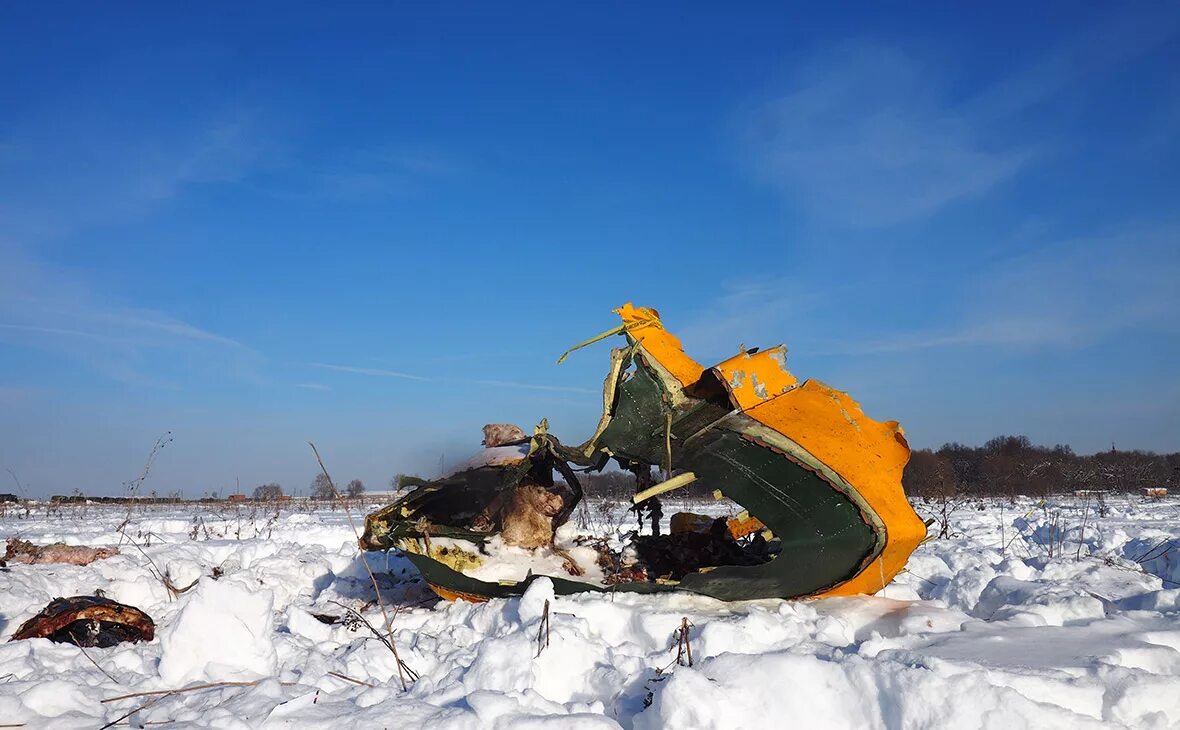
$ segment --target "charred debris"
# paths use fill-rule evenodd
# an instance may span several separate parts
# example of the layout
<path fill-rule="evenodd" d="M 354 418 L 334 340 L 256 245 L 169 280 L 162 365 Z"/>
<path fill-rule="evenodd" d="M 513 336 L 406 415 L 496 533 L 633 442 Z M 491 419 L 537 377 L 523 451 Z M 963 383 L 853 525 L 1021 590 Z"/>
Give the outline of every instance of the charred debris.
<path fill-rule="evenodd" d="M 106 648 L 125 642 L 151 641 L 156 633 L 153 620 L 140 609 L 100 596 L 75 596 L 67 598 L 55 598 L 43 610 L 20 626 L 8 641 L 16 641 L 34 638 L 45 638 L 56 643 L 69 643 L 77 646 Z"/>

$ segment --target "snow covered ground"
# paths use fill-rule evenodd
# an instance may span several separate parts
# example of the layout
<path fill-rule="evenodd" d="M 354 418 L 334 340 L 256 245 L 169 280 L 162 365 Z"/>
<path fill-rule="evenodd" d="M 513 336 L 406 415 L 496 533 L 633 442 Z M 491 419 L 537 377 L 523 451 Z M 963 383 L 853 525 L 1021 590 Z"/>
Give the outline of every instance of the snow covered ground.
<path fill-rule="evenodd" d="M 153 509 L 131 515 L 120 555 L 85 566 L 15 565 L 0 571 L 0 636 L 3 640 L 54 597 L 99 592 L 147 611 L 157 621 L 157 638 L 149 643 L 88 650 L 36 640 L 0 644 L 0 727 L 96 728 L 127 714 L 123 727 L 302 728 L 746 728 L 818 723 L 837 728 L 991 728 L 1180 727 L 1180 503 L 1118 496 L 1101 505 L 1078 499 L 962 506 L 949 516 L 949 536 L 922 545 L 904 572 L 878 596 L 804 601 L 763 601 L 728 604 L 693 596 L 587 595 L 555 598 L 547 581 L 537 581 L 523 599 L 474 604 L 438 602 L 397 555 L 368 554 L 380 572 L 401 658 L 418 677 L 403 692 L 393 654 L 359 620 L 327 626 L 311 614 L 342 615 L 351 607 L 377 628 L 384 622 L 342 511 L 268 512 L 254 507 Z M 50 514 L 9 509 L 0 518 L 0 535 L 42 543 L 119 544 L 127 508 L 70 507 Z M 589 505 L 580 517 L 600 532 L 615 530 L 623 515 Z M 687 617 L 693 665 L 678 664 L 676 632 Z M 114 699 L 125 694 L 183 689 L 222 680 L 249 684 Z M 545 601 L 551 601 L 549 643 L 538 652 Z M 157 573 L 177 587 L 196 586 L 174 597 Z M 925 516 L 935 516 L 935 505 L 917 505 Z"/>

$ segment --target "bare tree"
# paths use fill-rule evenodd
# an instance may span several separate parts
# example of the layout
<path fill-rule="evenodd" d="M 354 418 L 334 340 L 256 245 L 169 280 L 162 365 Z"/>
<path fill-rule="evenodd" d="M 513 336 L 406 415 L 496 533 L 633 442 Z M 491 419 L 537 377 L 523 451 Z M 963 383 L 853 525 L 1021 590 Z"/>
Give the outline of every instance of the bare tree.
<path fill-rule="evenodd" d="M 260 501 L 273 501 L 283 496 L 283 488 L 277 483 L 272 483 L 261 485 L 257 487 L 253 490 L 253 499 Z"/>
<path fill-rule="evenodd" d="M 310 495 L 312 499 L 333 499 L 336 495 L 330 480 L 322 473 L 315 476 L 311 485 Z"/>
<path fill-rule="evenodd" d="M 360 479 L 352 479 L 346 487 L 346 492 L 348 497 L 353 498 L 359 497 L 361 495 L 365 492 L 365 486 Z"/>

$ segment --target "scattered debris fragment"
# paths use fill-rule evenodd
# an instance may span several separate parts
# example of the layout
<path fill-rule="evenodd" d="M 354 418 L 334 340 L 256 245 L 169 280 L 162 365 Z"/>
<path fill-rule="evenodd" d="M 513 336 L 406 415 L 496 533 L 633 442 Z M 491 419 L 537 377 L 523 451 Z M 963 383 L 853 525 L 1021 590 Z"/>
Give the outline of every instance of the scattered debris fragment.
<path fill-rule="evenodd" d="M 48 545 L 41 546 L 16 538 L 10 538 L 7 542 L 6 552 L 3 558 L 3 563 L 26 564 L 60 564 L 87 565 L 95 561 L 112 557 L 120 553 L 116 547 L 94 547 L 69 545 L 59 542 Z"/>
<path fill-rule="evenodd" d="M 543 420 L 531 438 L 511 423 L 484 426 L 484 451 L 445 477 L 424 483 L 396 502 L 368 516 L 362 543 L 372 549 L 401 548 L 440 597 L 475 600 L 521 594 L 534 577 L 548 575 L 559 593 L 611 589 L 643 592 L 685 590 L 725 600 L 872 593 L 882 589 L 902 568 L 927 531 L 902 492 L 901 475 L 911 453 L 897 421 L 875 422 L 846 394 L 814 380 L 799 381 L 786 368 L 786 348 L 750 349 L 708 369 L 689 358 L 654 310 L 626 305 L 617 310 L 623 324 L 573 349 L 621 333 L 628 346 L 613 350 L 603 395 L 604 412 L 593 437 L 577 447 L 563 446 Z M 612 461 L 635 476 L 633 508 L 641 527 L 621 549 L 569 537 L 565 524 L 583 494 L 573 467 L 589 471 L 604 469 Z M 669 534 L 661 534 L 662 494 L 700 480 L 745 509 L 731 520 L 681 512 L 671 515 Z"/>
<path fill-rule="evenodd" d="M 486 448 L 490 448 L 527 442 L 528 438 L 524 431 L 514 424 L 488 424 L 483 427 L 484 438 L 482 443 Z"/>
<path fill-rule="evenodd" d="M 137 608 L 98 596 L 75 596 L 68 598 L 55 598 L 38 614 L 24 623 L 11 637 L 10 641 L 37 638 L 46 638 L 56 643 L 67 643 L 79 646 L 104 648 L 127 642 L 152 641 L 155 633 L 154 622 L 147 614 Z"/>

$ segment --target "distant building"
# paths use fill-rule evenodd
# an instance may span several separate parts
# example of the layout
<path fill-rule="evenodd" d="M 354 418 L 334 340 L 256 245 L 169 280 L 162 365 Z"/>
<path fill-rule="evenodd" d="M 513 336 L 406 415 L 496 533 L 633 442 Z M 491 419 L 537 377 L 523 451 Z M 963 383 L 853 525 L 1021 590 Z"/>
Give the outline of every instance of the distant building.
<path fill-rule="evenodd" d="M 367 501 L 376 501 L 381 500 L 388 501 L 392 501 L 406 493 L 407 490 L 375 490 L 362 493 L 359 497 Z"/>
<path fill-rule="evenodd" d="M 249 501 L 249 499 L 246 495 L 242 494 L 231 494 L 225 500 L 232 503 L 241 503 Z"/>
<path fill-rule="evenodd" d="M 1151 487 L 1149 488 L 1141 488 L 1140 492 L 1142 497 L 1153 498 L 1160 498 L 1168 496 L 1168 489 L 1163 487 Z"/>
<path fill-rule="evenodd" d="M 0 493 L 0 503 L 16 503 L 20 501 L 17 495 L 9 493 Z"/>

